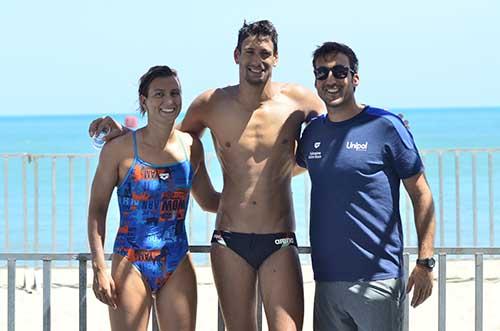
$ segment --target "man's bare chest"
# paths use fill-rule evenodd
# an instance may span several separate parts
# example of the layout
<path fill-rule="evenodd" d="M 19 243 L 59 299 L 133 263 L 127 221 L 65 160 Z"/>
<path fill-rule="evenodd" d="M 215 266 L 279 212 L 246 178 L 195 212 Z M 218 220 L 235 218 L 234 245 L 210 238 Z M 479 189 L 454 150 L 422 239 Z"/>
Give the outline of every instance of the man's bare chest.
<path fill-rule="evenodd" d="M 224 150 L 238 152 L 250 152 L 265 149 L 270 149 L 282 146 L 285 147 L 293 144 L 299 133 L 301 125 L 304 120 L 303 112 L 298 110 L 294 110 L 290 107 L 286 108 L 282 105 L 278 106 L 260 108 L 253 111 L 248 111 L 240 109 L 225 109 L 218 114 L 220 118 L 210 126 L 214 139 L 220 150 Z"/>

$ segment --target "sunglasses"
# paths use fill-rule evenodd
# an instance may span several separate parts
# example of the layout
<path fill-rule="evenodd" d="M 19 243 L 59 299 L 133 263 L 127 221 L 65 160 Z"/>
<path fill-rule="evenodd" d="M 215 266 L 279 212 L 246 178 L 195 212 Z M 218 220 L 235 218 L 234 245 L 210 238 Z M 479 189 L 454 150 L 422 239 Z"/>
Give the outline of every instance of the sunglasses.
<path fill-rule="evenodd" d="M 330 68 L 326 67 L 321 67 L 314 69 L 314 73 L 316 80 L 326 80 L 328 77 L 330 71 L 331 71 L 334 78 L 337 79 L 345 79 L 350 71 L 352 74 L 356 74 L 354 70 L 346 66 L 338 64 Z"/>

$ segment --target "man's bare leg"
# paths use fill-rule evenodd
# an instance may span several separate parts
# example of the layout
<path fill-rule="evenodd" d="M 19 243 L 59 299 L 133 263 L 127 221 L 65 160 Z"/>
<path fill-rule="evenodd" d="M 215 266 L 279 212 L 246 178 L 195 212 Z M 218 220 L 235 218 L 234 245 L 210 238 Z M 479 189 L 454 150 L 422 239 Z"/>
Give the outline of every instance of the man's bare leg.
<path fill-rule="evenodd" d="M 304 305 L 303 282 L 298 252 L 296 247 L 288 247 L 277 251 L 267 258 L 260 267 L 258 272 L 259 280 L 259 284 L 267 320 L 270 331 L 289 331 L 302 330 L 303 320 Z"/>
<path fill-rule="evenodd" d="M 190 256 L 188 254 L 178 266 L 172 275 L 158 292 L 156 296 L 156 304 L 158 320 L 160 326 L 160 330 L 165 331 L 195 331 L 197 297 L 196 282 L 196 277 Z"/>
<path fill-rule="evenodd" d="M 125 257 L 118 255 L 113 255 L 112 264 L 112 277 L 115 283 L 117 294 L 117 309 L 109 308 L 110 322 L 112 331 L 146 331 L 148 323 L 152 301 L 150 290 L 146 286 L 139 272 Z"/>
<path fill-rule="evenodd" d="M 212 270 L 217 291 L 227 331 L 257 331 L 256 318 L 256 281 L 257 273 L 245 260 L 230 249 L 215 243 L 211 247 L 211 258 Z"/>

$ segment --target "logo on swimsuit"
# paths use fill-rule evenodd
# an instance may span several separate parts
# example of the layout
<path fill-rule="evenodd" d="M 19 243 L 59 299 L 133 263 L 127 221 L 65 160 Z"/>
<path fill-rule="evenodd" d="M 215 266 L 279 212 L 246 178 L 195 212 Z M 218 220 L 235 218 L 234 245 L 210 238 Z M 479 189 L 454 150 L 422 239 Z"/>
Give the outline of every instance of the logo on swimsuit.
<path fill-rule="evenodd" d="M 136 250 L 129 248 L 127 253 L 127 257 L 131 262 L 140 261 L 152 261 L 156 260 L 161 257 L 161 250 Z"/>
<path fill-rule="evenodd" d="M 170 176 L 170 174 L 168 173 L 160 173 L 159 175 L 160 179 L 165 180 L 167 180 Z"/>
<path fill-rule="evenodd" d="M 356 142 L 355 143 L 351 142 L 348 141 L 346 144 L 346 148 L 349 149 L 353 149 L 357 151 L 367 151 L 368 146 L 368 142 L 366 142 L 363 144 Z"/>
<path fill-rule="evenodd" d="M 288 246 L 294 243 L 294 238 L 279 238 L 281 239 L 276 239 L 275 242 L 276 245 L 282 245 L 280 246 L 284 247 Z"/>
<path fill-rule="evenodd" d="M 216 233 L 216 234 L 213 235 L 213 239 L 219 244 L 224 246 L 228 246 L 227 245 L 223 237 L 222 236 L 222 235 Z"/>
<path fill-rule="evenodd" d="M 314 148 L 317 149 L 319 146 L 320 148 L 321 142 L 315 142 L 314 144 Z"/>

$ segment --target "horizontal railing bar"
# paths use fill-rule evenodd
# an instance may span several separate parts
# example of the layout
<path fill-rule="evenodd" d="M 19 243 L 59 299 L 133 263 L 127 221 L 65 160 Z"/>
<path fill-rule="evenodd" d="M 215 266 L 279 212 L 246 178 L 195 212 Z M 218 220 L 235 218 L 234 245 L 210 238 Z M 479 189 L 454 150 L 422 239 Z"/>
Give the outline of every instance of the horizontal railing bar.
<path fill-rule="evenodd" d="M 80 260 L 91 260 L 91 253 L 76 253 L 78 254 L 63 253 L 0 253 L 0 260 L 6 260 L 11 259 L 27 261 L 32 261 L 48 259 L 55 261 Z M 491 255 L 500 255 L 500 247 L 445 247 L 441 248 L 435 248 L 435 254 L 444 253 L 448 255 L 472 255 L 476 254 Z M 195 245 L 190 247 L 190 253 L 210 253 L 210 245 Z M 310 254 L 311 250 L 309 246 L 302 246 L 298 248 L 300 254 Z M 415 255 L 418 249 L 415 247 L 409 247 L 404 250 L 404 253 Z M 106 261 L 111 259 L 112 254 L 105 254 Z"/>
<path fill-rule="evenodd" d="M 5 158 L 16 158 L 20 157 L 37 158 L 82 158 L 97 157 L 98 154 L 78 153 L 44 153 L 40 154 L 22 153 L 8 153 L 4 154 L 0 154 L 0 157 Z"/>
<path fill-rule="evenodd" d="M 426 154 L 441 153 L 462 152 L 499 152 L 500 148 L 440 148 L 436 149 L 422 149 L 421 152 Z"/>
<path fill-rule="evenodd" d="M 97 157 L 98 154 L 84 153 L 39 153 L 41 154 L 33 153 L 1 153 L 0 157 L 5 158 L 21 157 L 42 158 L 82 158 Z M 500 152 L 500 148 L 438 148 L 436 149 L 422 149 L 421 152 L 423 154 L 432 154 L 462 152 L 475 152 L 479 153 L 490 152 Z M 216 153 L 208 153 L 210 158 Z"/>
<path fill-rule="evenodd" d="M 500 247 L 434 247 L 434 254 L 444 253 L 450 255 L 473 255 L 479 253 L 486 255 L 498 255 L 500 251 Z M 418 247 L 408 247 L 403 250 L 407 253 L 414 255 L 418 253 Z"/>

